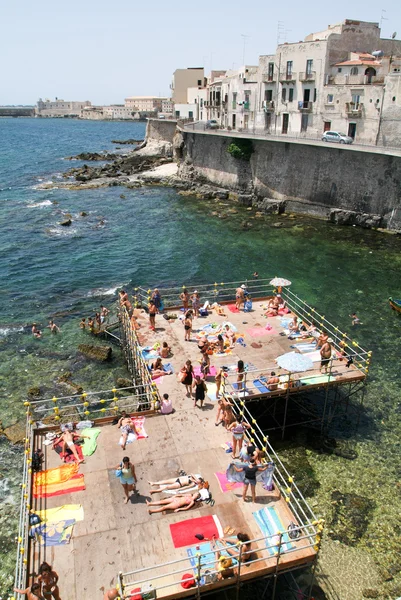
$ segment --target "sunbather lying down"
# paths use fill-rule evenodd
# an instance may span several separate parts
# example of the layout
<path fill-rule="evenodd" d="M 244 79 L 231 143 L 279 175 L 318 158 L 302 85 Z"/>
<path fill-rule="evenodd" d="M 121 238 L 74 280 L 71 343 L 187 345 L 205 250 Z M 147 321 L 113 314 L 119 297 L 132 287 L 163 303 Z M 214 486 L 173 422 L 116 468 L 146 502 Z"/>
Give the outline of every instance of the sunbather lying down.
<path fill-rule="evenodd" d="M 196 501 L 200 496 L 200 492 L 194 492 L 196 493 L 185 495 L 179 494 L 170 499 L 166 499 L 162 500 L 149 502 L 147 499 L 146 502 L 148 506 L 159 506 L 159 508 L 149 508 L 148 510 L 149 514 L 160 512 L 167 510 L 172 510 L 176 512 L 182 511 L 190 509 L 194 505 Z"/>
<path fill-rule="evenodd" d="M 181 489 L 185 491 L 190 488 L 205 482 L 202 477 L 190 474 L 192 475 L 187 475 L 155 482 L 149 481 L 147 482 L 152 486 L 159 486 L 158 488 L 150 491 L 150 494 L 159 493 L 165 490 L 170 490 Z"/>

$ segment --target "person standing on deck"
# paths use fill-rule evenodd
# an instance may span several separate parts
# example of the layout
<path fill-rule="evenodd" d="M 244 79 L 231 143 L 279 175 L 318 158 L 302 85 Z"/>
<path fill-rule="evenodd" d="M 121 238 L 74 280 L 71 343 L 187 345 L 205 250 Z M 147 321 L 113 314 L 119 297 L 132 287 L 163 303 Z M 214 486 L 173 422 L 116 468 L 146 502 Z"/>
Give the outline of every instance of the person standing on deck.
<path fill-rule="evenodd" d="M 332 353 L 332 349 L 330 341 L 332 341 L 330 337 L 327 341 L 325 341 L 320 350 L 321 362 L 320 370 L 321 374 L 322 372 L 323 367 L 325 370 L 326 375 L 328 371 L 328 365 L 329 365 Z"/>
<path fill-rule="evenodd" d="M 203 408 L 203 404 L 205 397 L 205 392 L 207 391 L 207 387 L 205 381 L 198 375 L 196 375 L 193 384 L 194 389 L 195 393 L 194 407 L 198 406 L 197 405 L 198 399 L 200 402 L 200 407 Z"/>
<path fill-rule="evenodd" d="M 124 502 L 126 505 L 129 501 L 132 493 L 139 494 L 136 489 L 135 485 L 137 480 L 134 465 L 130 461 L 129 457 L 124 457 L 121 463 L 115 467 L 116 471 L 116 475 L 119 472 L 118 478 L 123 487 L 125 496 Z"/>
<path fill-rule="evenodd" d="M 244 438 L 244 434 L 246 430 L 250 428 L 249 424 L 243 421 L 243 415 L 238 415 L 235 420 L 227 429 L 232 432 L 233 437 L 232 441 L 233 449 L 233 458 L 238 458 L 237 453 L 237 446 L 239 450 L 242 446 Z"/>
<path fill-rule="evenodd" d="M 149 312 L 150 329 L 154 331 L 155 331 L 155 320 L 156 314 L 158 311 L 156 306 L 154 302 L 155 301 L 151 299 L 148 306 Z"/>
<path fill-rule="evenodd" d="M 254 458 L 251 459 L 248 466 L 242 467 L 237 467 L 233 465 L 235 470 L 238 472 L 244 471 L 243 501 L 246 502 L 248 487 L 251 486 L 252 501 L 256 503 L 256 473 L 259 471 L 263 471 L 267 469 L 268 465 L 263 466 L 257 465 Z"/>
<path fill-rule="evenodd" d="M 180 380 L 182 384 L 186 387 L 187 396 L 191 397 L 191 391 L 193 380 L 193 367 L 191 362 L 192 361 L 188 359 L 185 364 L 180 371 Z"/>
<path fill-rule="evenodd" d="M 191 297 L 192 307 L 194 312 L 194 316 L 197 317 L 199 317 L 200 300 L 199 294 L 197 290 L 195 290 L 192 295 Z"/>
<path fill-rule="evenodd" d="M 242 285 L 236 289 L 236 301 L 235 305 L 238 310 L 240 310 L 241 306 L 244 302 L 244 291 L 246 288 L 246 286 Z"/>
<path fill-rule="evenodd" d="M 54 600 L 60 600 L 59 589 L 57 584 L 59 579 L 58 575 L 52 568 L 48 563 L 44 562 L 39 566 L 39 573 L 38 580 L 42 587 L 42 593 L 46 599 L 50 598 L 54 598 Z"/>
<path fill-rule="evenodd" d="M 156 307 L 158 313 L 161 313 L 163 309 L 162 308 L 162 298 L 160 293 L 158 289 L 156 288 L 155 288 L 152 294 L 151 299 Z"/>
<path fill-rule="evenodd" d="M 188 291 L 185 287 L 180 295 L 180 298 L 183 304 L 184 312 L 186 312 L 188 308 L 189 300 L 190 299 Z"/>

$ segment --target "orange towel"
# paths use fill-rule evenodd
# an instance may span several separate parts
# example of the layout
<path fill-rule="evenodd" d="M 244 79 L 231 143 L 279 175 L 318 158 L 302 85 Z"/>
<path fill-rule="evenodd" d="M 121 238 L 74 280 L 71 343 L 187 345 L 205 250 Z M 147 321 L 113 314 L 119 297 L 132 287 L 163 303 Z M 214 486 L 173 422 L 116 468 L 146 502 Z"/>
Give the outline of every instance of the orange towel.
<path fill-rule="evenodd" d="M 33 486 L 33 497 L 50 497 L 70 493 L 77 491 L 81 491 L 85 489 L 84 474 L 77 474 L 72 476 L 72 478 L 67 481 L 56 483 L 51 484 L 44 486 Z"/>
<path fill-rule="evenodd" d="M 75 463 L 70 463 L 55 468 L 39 472 L 34 474 L 33 484 L 35 488 L 36 487 L 45 486 L 53 484 L 60 483 L 67 481 L 74 475 L 78 472 L 79 465 Z"/>

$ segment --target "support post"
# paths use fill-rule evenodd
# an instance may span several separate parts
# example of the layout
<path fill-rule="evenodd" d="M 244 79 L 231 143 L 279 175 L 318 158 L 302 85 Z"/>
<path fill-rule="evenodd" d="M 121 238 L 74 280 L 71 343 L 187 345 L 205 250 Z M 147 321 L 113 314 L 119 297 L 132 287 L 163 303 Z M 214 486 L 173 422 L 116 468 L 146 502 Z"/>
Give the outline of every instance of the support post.
<path fill-rule="evenodd" d="M 277 556 L 276 565 L 274 576 L 274 582 L 271 600 L 275 600 L 276 589 L 278 576 L 278 570 L 281 551 L 282 538 L 283 534 L 282 532 L 279 532 L 279 540 Z"/>
<path fill-rule="evenodd" d="M 239 549 L 238 562 L 238 567 L 236 583 L 236 600 L 240 600 L 240 586 L 241 584 L 240 579 L 241 573 L 242 557 L 243 545 L 241 541 Z"/>
<path fill-rule="evenodd" d="M 197 598 L 200 599 L 201 595 L 200 587 L 201 585 L 201 553 L 197 551 L 197 574 L 196 578 L 197 588 Z"/>
<path fill-rule="evenodd" d="M 287 413 L 290 390 L 291 374 L 289 371 L 288 378 L 288 384 L 286 398 L 285 403 L 285 407 L 283 423 L 282 432 L 282 439 L 284 439 Z"/>
<path fill-rule="evenodd" d="M 327 383 L 325 398 L 323 413 L 322 417 L 321 430 L 321 434 L 323 433 L 324 425 L 324 421 L 326 413 L 326 409 L 327 405 L 329 392 L 330 388 L 330 381 L 332 372 L 333 360 L 334 359 L 330 359 L 329 376 L 329 380 Z"/>

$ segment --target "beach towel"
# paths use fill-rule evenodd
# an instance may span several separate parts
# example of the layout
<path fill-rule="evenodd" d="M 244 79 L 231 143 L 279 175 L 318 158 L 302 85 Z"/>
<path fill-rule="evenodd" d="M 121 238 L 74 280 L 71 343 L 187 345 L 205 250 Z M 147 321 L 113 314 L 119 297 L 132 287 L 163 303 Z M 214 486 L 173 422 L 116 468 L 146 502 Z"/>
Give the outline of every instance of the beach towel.
<path fill-rule="evenodd" d="M 314 343 L 297 343 L 299 344 L 294 344 L 290 346 L 293 349 L 295 349 L 304 354 L 309 353 L 310 353 L 316 350 L 316 344 Z"/>
<path fill-rule="evenodd" d="M 305 356 L 309 358 L 314 362 L 320 362 L 321 359 L 320 350 L 314 350 L 303 354 L 305 355 Z"/>
<path fill-rule="evenodd" d="M 232 313 L 238 313 L 241 311 L 234 305 L 236 304 L 231 304 L 227 305 L 228 310 Z"/>
<path fill-rule="evenodd" d="M 41 518 L 42 522 L 53 523 L 61 521 L 72 520 L 72 519 L 76 522 L 83 521 L 84 517 L 84 511 L 82 505 L 78 504 L 67 504 L 57 507 L 44 509 L 44 510 L 35 511 L 35 513 Z"/>
<path fill-rule="evenodd" d="M 38 487 L 68 481 L 72 476 L 78 473 L 79 468 L 78 464 L 74 463 L 72 464 L 64 465 L 36 473 L 34 473 L 33 478 L 33 486 Z"/>
<path fill-rule="evenodd" d="M 166 363 L 163 367 L 163 369 L 166 373 L 170 371 L 173 373 L 174 373 L 174 368 L 172 364 L 173 363 Z"/>
<path fill-rule="evenodd" d="M 69 543 L 72 535 L 73 527 L 76 521 L 72 520 L 65 520 L 52 523 L 41 523 L 30 528 L 29 533 L 30 537 L 35 539 L 41 546 L 56 546 L 65 545 Z"/>
<path fill-rule="evenodd" d="M 76 464 L 76 460 L 73 453 L 67 445 L 65 453 L 63 450 L 63 442 L 61 441 L 53 447 L 57 453 L 58 453 L 62 461 L 66 463 Z M 83 453 L 81 444 L 74 444 L 78 456 L 80 460 L 83 460 Z"/>
<path fill-rule="evenodd" d="M 164 380 L 164 376 L 160 376 L 155 378 L 152 377 L 153 382 L 157 385 L 161 385 L 162 384 Z"/>
<path fill-rule="evenodd" d="M 263 327 L 255 327 L 247 329 L 246 328 L 246 333 L 252 337 L 260 337 L 266 335 L 270 335 L 277 334 L 277 332 L 273 327 L 269 330 Z"/>
<path fill-rule="evenodd" d="M 286 307 L 284 308 L 282 308 L 278 309 L 278 315 L 281 316 L 289 313 L 291 311 Z"/>
<path fill-rule="evenodd" d="M 302 385 L 313 385 L 335 381 L 336 377 L 332 375 L 333 376 L 325 375 L 320 375 L 313 377 L 303 378 L 300 380 Z"/>
<path fill-rule="evenodd" d="M 278 553 L 279 533 L 285 533 L 282 537 L 281 553 L 295 549 L 295 545 L 291 541 L 288 535 L 287 530 L 274 506 L 272 506 L 259 509 L 261 510 L 252 513 L 260 529 L 262 534 L 266 538 L 266 545 L 271 547 L 266 549 L 270 555 Z"/>
<path fill-rule="evenodd" d="M 88 429 L 83 429 L 81 433 L 90 439 L 84 438 L 84 443 L 82 447 L 82 451 L 84 456 L 88 456 L 92 455 L 95 451 L 97 447 L 97 438 L 99 435 L 101 430 L 97 428 L 92 428 Z"/>
<path fill-rule="evenodd" d="M 215 383 L 211 382 L 207 382 L 207 390 L 206 394 L 210 400 L 215 401 L 217 401 L 216 393 L 217 391 L 217 386 Z"/>
<path fill-rule="evenodd" d="M 198 566 L 197 554 L 201 553 L 201 585 L 205 585 L 206 581 L 205 575 L 206 571 L 215 571 L 216 559 L 215 552 L 209 541 L 199 544 L 199 547 L 192 547 L 187 549 L 187 553 L 190 560 L 191 565 L 194 570 L 194 575 L 197 576 L 197 564 Z M 217 544 L 216 549 L 224 556 L 230 557 L 230 556 L 221 544 Z M 236 558 L 232 557 L 232 566 L 236 566 L 238 562 Z M 231 544 L 235 549 L 235 542 Z"/>
<path fill-rule="evenodd" d="M 135 426 L 137 433 L 137 439 L 143 439 L 148 437 L 148 435 L 145 430 L 145 422 L 146 418 L 141 416 L 136 416 L 138 417 L 130 417 L 133 422 Z"/>
<path fill-rule="evenodd" d="M 210 369 L 208 376 L 215 376 L 217 373 L 216 367 L 215 366 L 211 366 Z M 194 374 L 195 376 L 199 375 L 200 376 L 202 375 L 201 371 L 200 366 L 196 366 L 195 368 L 194 366 Z"/>
<path fill-rule="evenodd" d="M 238 472 L 234 467 L 234 464 L 237 468 L 249 466 L 247 462 L 242 462 L 234 461 L 236 463 L 231 463 L 228 467 L 226 471 L 226 477 L 229 482 L 234 482 L 243 483 L 245 478 L 245 473 L 243 470 Z M 275 466 L 273 462 L 268 463 L 268 468 L 262 471 L 261 470 L 256 473 L 256 478 L 257 482 L 261 482 L 264 488 L 269 490 L 273 489 L 273 477 Z"/>
<path fill-rule="evenodd" d="M 174 547 L 178 548 L 199 543 L 199 540 L 194 536 L 197 534 L 201 534 L 206 538 L 211 538 L 214 536 L 217 538 L 223 537 L 223 530 L 220 521 L 216 515 L 209 515 L 207 516 L 184 520 L 176 523 L 170 524 L 170 530 Z"/>
<path fill-rule="evenodd" d="M 148 351 L 142 350 L 142 355 L 144 360 L 146 361 L 158 358 L 159 356 L 158 352 L 152 349 L 153 350 Z"/>
<path fill-rule="evenodd" d="M 33 496 L 36 498 L 46 498 L 65 494 L 85 490 L 84 474 L 77 474 L 72 476 L 72 478 L 67 481 L 51 484 L 44 486 L 33 486 Z"/>
<path fill-rule="evenodd" d="M 270 392 L 270 390 L 266 385 L 266 380 L 264 380 L 260 378 L 261 379 L 257 379 L 253 380 L 253 383 L 254 385 L 257 389 L 259 393 L 266 393 Z"/>
<path fill-rule="evenodd" d="M 251 362 L 247 362 L 246 364 L 245 362 L 245 369 L 247 372 L 256 371 L 258 370 L 258 367 Z"/>
<path fill-rule="evenodd" d="M 237 482 L 231 482 L 227 480 L 226 473 L 222 472 L 216 472 L 215 475 L 219 483 L 221 491 L 224 493 L 231 491 L 235 489 L 242 488 L 244 484 Z"/>

